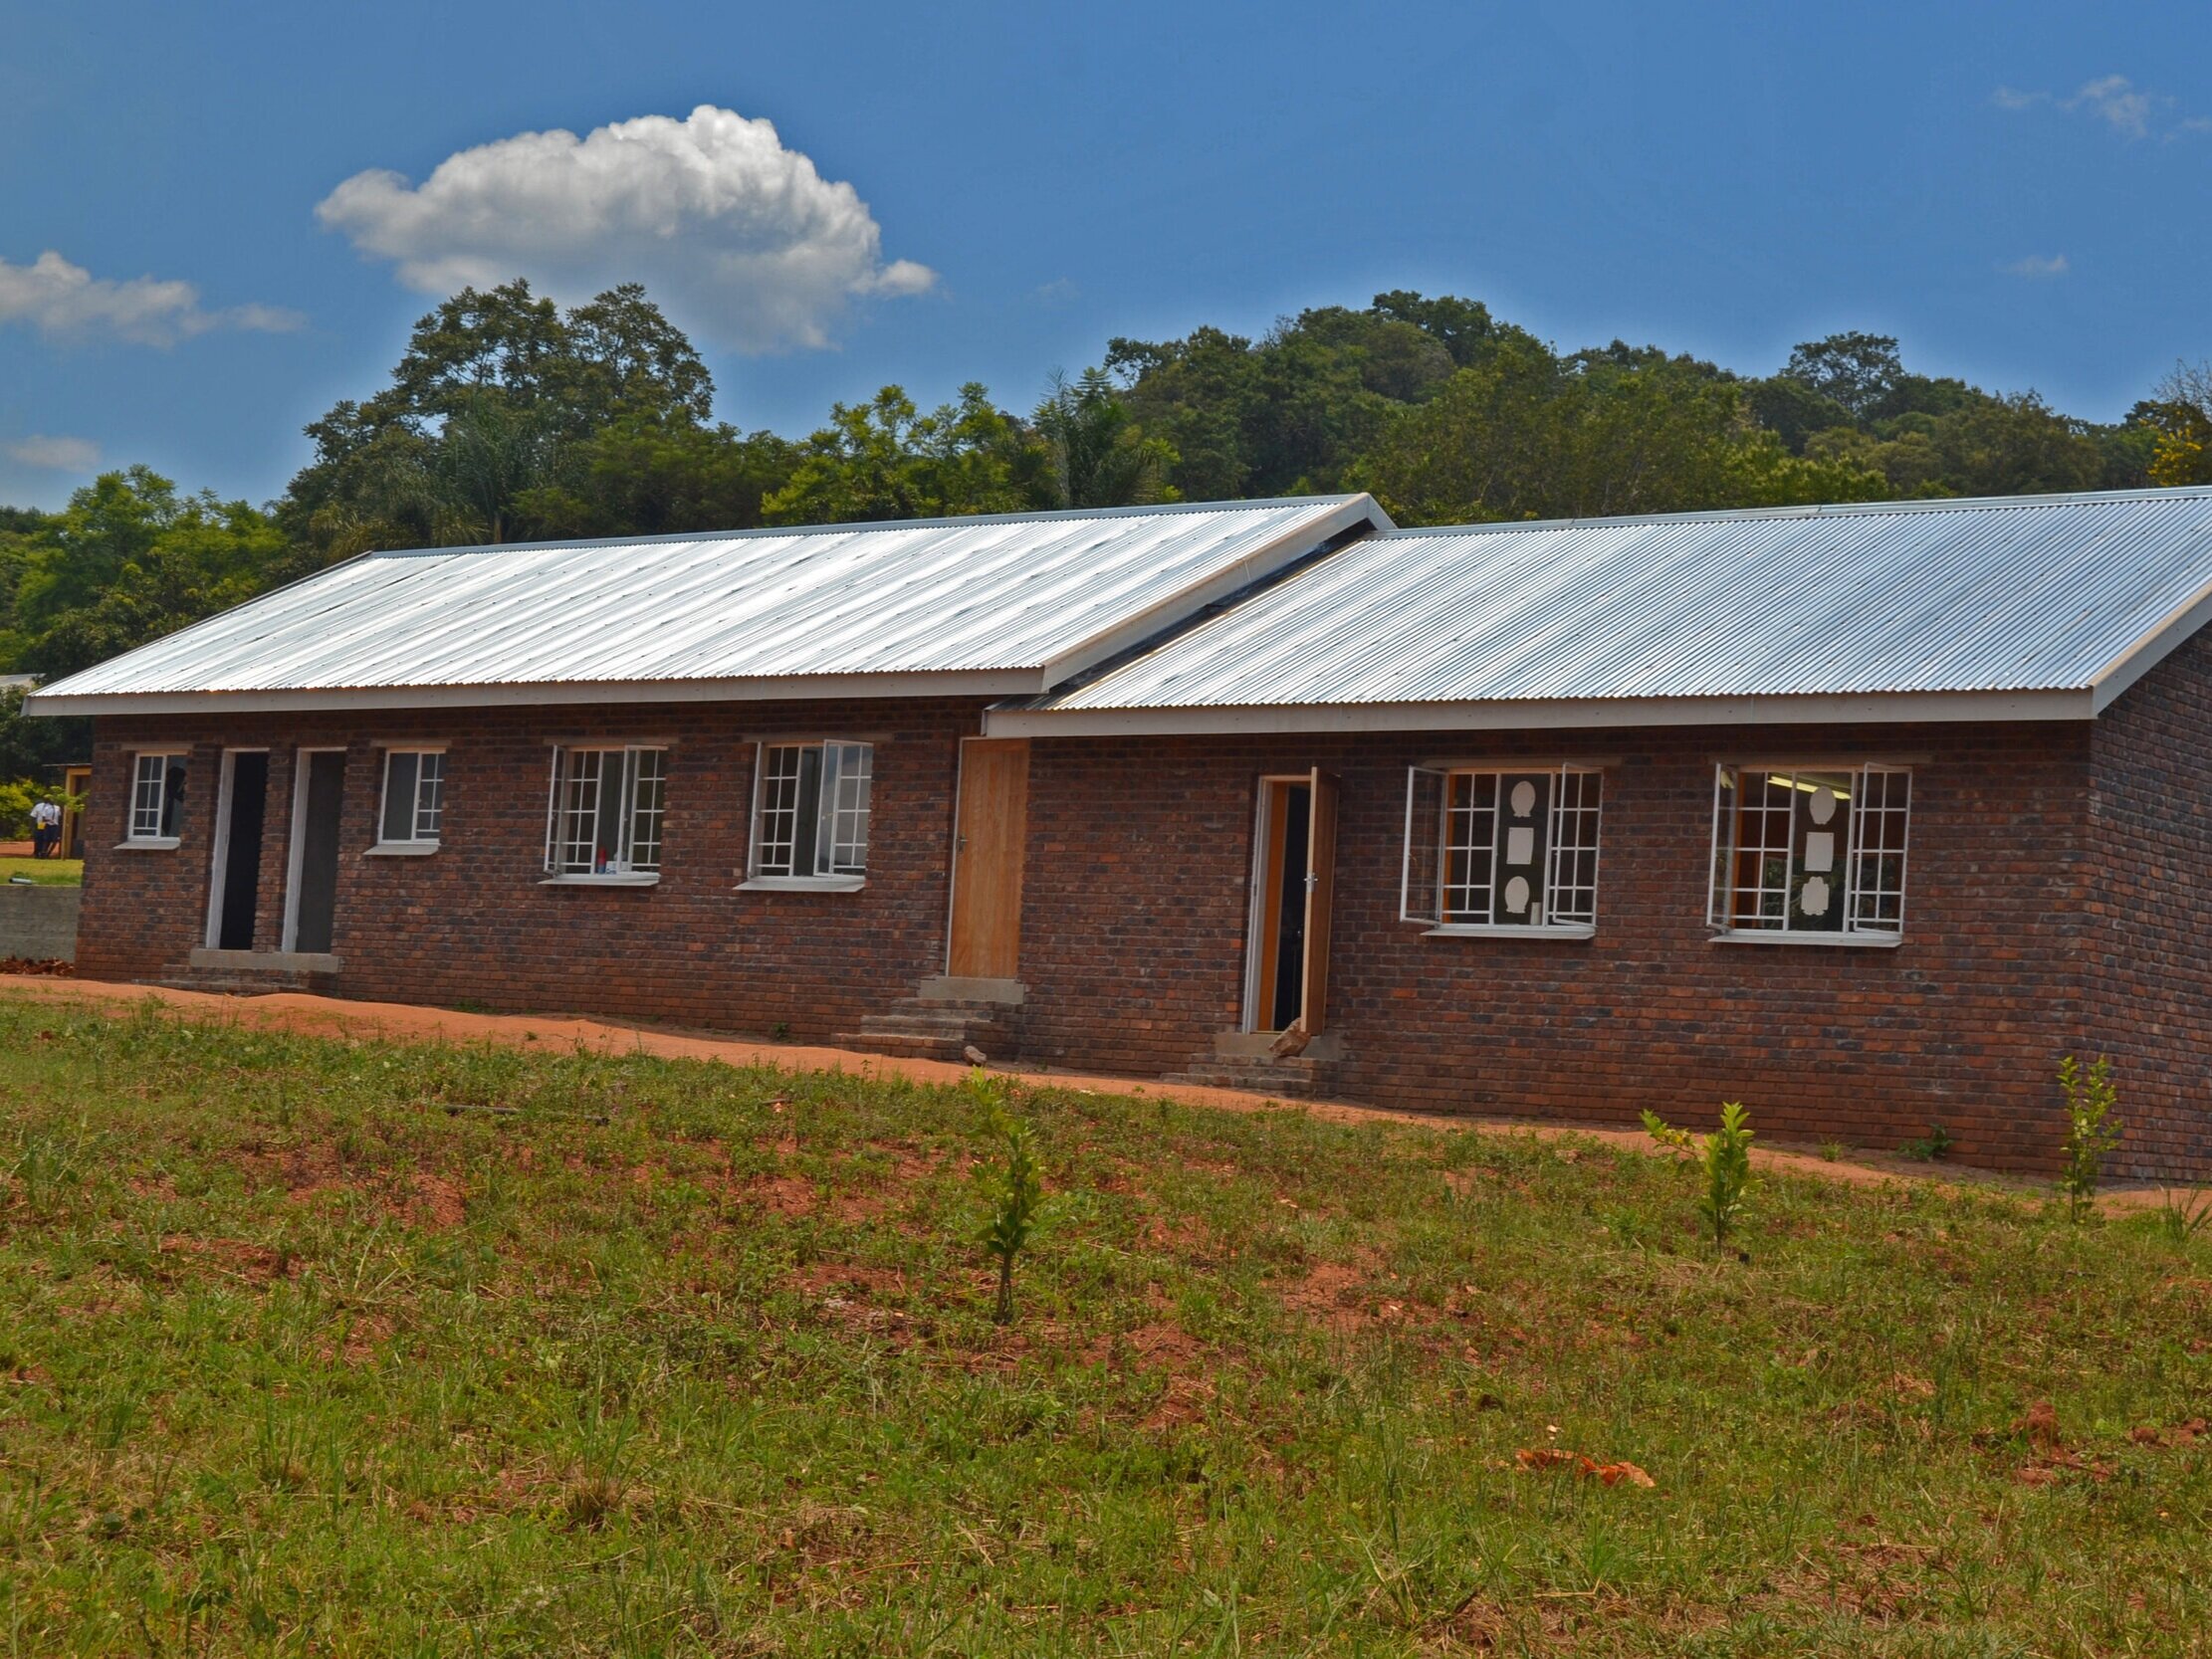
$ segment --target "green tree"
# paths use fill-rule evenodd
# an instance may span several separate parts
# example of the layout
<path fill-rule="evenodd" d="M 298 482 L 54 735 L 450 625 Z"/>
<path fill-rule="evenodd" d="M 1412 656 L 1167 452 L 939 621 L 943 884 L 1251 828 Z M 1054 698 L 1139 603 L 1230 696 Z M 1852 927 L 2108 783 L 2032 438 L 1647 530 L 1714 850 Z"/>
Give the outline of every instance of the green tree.
<path fill-rule="evenodd" d="M 924 415 L 900 386 L 885 386 L 869 404 L 834 404 L 830 424 L 810 437 L 788 481 L 763 501 L 764 519 L 776 524 L 830 523 L 1014 512 L 1052 505 L 1053 487 L 1045 448 L 994 404 L 981 384 L 963 386 L 959 400 Z"/>
<path fill-rule="evenodd" d="M 1796 345 L 1780 375 L 1839 405 L 1856 419 L 1870 418 L 1905 375 L 1895 337 L 1851 330 Z"/>
<path fill-rule="evenodd" d="M 1068 508 L 1104 508 L 1139 505 L 1175 499 L 1176 492 L 1167 480 L 1179 458 L 1166 440 L 1146 437 L 1136 425 L 1105 369 L 1093 367 L 1072 384 L 1056 373 L 1031 422 L 1046 447 L 1059 505 Z"/>

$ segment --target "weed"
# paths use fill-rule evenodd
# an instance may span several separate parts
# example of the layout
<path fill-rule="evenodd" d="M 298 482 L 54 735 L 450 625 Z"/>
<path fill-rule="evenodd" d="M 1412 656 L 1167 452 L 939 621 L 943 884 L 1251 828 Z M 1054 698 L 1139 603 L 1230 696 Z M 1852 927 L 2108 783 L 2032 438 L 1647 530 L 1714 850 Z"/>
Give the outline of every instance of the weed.
<path fill-rule="evenodd" d="M 2116 1104 L 2116 1087 L 2111 1083 L 2108 1057 L 2100 1057 L 2085 1069 L 2071 1053 L 2062 1060 L 2058 1075 L 2067 1106 L 2068 1131 L 2064 1144 L 2065 1161 L 2059 1183 L 2068 1200 L 2070 1219 L 2078 1224 L 2089 1217 L 2100 1181 L 2103 1157 L 2119 1143 L 2123 1130 L 2111 1113 Z"/>
<path fill-rule="evenodd" d="M 2156 1215 L 2158 1231 L 2167 1242 L 2177 1247 L 2186 1246 L 2212 1223 L 2212 1190 L 2201 1187 L 2180 1188 L 2168 1187 L 2163 1191 Z"/>
<path fill-rule="evenodd" d="M 1697 1209 L 1711 1230 L 1715 1246 L 1724 1248 L 1730 1233 L 1746 1211 L 1750 1184 L 1749 1148 L 1754 1136 L 1746 1110 L 1738 1103 L 1725 1103 L 1715 1132 L 1700 1138 L 1669 1125 L 1647 1109 L 1641 1114 L 1646 1129 L 1657 1142 L 1694 1158 L 1704 1177 L 1704 1189 L 1698 1199 Z"/>
<path fill-rule="evenodd" d="M 1016 1260 L 1029 1242 L 1035 1227 L 1042 1198 L 1041 1175 L 1029 1125 L 1003 1112 L 1009 1091 L 1003 1078 L 995 1078 L 976 1067 L 968 1076 L 970 1094 L 991 1106 L 1006 1144 L 1006 1162 L 992 1210 L 978 1236 L 987 1256 L 997 1262 L 998 1274 L 994 1320 L 1005 1325 L 1014 1319 L 1013 1276 Z"/>
<path fill-rule="evenodd" d="M 1824 1161 L 1834 1162 L 1840 1160 L 1849 1149 L 1847 1143 L 1837 1140 L 1825 1140 L 1820 1143 L 1819 1152 Z"/>
<path fill-rule="evenodd" d="M 787 1041 L 790 1036 L 791 1028 L 788 1021 L 776 1021 L 772 1028 L 772 1039 L 778 1042 Z"/>
<path fill-rule="evenodd" d="M 1955 1143 L 1955 1140 L 1941 1124 L 1931 1124 L 1925 1137 L 1908 1140 L 1900 1143 L 1897 1149 L 1900 1155 L 1919 1161 L 1934 1161 L 1944 1158 Z"/>

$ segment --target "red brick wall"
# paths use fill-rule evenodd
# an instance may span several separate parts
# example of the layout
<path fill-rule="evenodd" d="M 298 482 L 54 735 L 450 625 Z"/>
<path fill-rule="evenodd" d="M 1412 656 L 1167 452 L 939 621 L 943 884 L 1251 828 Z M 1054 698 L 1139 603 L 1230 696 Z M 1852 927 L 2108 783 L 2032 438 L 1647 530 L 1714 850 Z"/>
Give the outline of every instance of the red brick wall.
<path fill-rule="evenodd" d="M 2112 1162 L 2123 1172 L 2212 1178 L 2212 638 L 2200 634 L 2131 688 L 2094 726 L 2092 835 L 2084 872 L 2086 908 L 2094 920 L 2087 968 L 2090 1015 L 2083 1050 L 2110 1055 L 2125 1135 Z"/>
<path fill-rule="evenodd" d="M 2083 820 L 2089 736 L 2081 726 L 1999 726 L 1982 728 L 1716 728 L 1485 735 L 1039 740 L 1033 748 L 1023 975 L 1030 988 L 1023 1051 L 1032 1058 L 1156 1071 L 1182 1068 L 1239 1021 L 1256 779 L 1321 764 L 1343 780 L 1329 1019 L 1346 1048 L 1336 1083 L 1353 1096 L 1400 1107 L 1633 1121 L 1639 1107 L 1701 1123 L 1725 1100 L 1743 1100 L 1765 1133 L 1886 1148 L 1940 1121 L 1976 1162 L 2048 1168 L 2058 1136 L 2050 1069 L 2083 1023 L 2077 918 L 2069 905 Z M 1895 949 L 1711 943 L 1705 926 L 1714 760 L 1716 757 L 1914 757 L 1905 942 Z M 1398 919 L 1407 765 L 1516 756 L 1606 758 L 1598 936 L 1586 941 L 1432 937 Z"/>
<path fill-rule="evenodd" d="M 181 976 L 205 932 L 214 798 L 222 745 L 272 748 L 256 947 L 279 948 L 297 746 L 345 745 L 348 758 L 334 931 L 340 993 L 366 998 L 606 1012 L 760 1034 L 786 1023 L 794 1037 L 824 1039 L 943 969 L 947 863 L 959 736 L 978 730 L 980 702 L 948 700 L 899 704 L 691 705 L 151 720 L 99 722 L 79 971 L 100 978 Z M 757 738 L 783 736 L 867 737 L 877 742 L 868 884 L 858 893 L 743 892 Z M 661 883 L 652 889 L 541 887 L 552 738 L 670 741 Z M 447 744 L 443 846 L 431 857 L 368 857 L 380 801 L 382 741 L 412 738 Z M 131 747 L 181 739 L 194 745 L 178 850 L 111 852 L 123 835 Z"/>

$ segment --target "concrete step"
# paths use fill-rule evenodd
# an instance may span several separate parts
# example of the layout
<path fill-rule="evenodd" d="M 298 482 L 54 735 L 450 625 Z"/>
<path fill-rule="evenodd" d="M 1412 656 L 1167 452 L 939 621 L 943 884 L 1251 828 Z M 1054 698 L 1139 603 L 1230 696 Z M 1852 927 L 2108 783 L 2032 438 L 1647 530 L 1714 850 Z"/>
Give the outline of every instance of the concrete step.
<path fill-rule="evenodd" d="M 1001 1028 L 996 1020 L 907 1013 L 871 1013 L 863 1017 L 862 1028 L 865 1032 L 887 1035 L 953 1035 L 963 1033 L 993 1033 Z"/>
<path fill-rule="evenodd" d="M 938 1060 L 953 1063 L 962 1063 L 971 1040 L 962 1032 L 942 1035 L 870 1031 L 865 1031 L 835 1034 L 831 1040 L 836 1047 L 894 1057 Z"/>

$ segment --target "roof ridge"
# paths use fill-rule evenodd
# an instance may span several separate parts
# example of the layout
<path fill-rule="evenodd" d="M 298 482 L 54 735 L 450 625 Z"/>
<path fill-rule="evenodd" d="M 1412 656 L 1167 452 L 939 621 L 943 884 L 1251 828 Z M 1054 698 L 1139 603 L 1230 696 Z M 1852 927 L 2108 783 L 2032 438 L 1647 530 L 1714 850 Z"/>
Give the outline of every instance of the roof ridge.
<path fill-rule="evenodd" d="M 1205 513 L 1222 514 L 1298 508 L 1336 508 L 1365 499 L 1364 491 L 1323 495 L 1278 497 L 1217 502 L 1176 502 L 1108 508 L 1079 508 L 773 526 L 582 537 L 556 537 L 526 541 L 369 549 L 359 556 L 370 558 L 420 557 L 544 550 L 778 538 L 881 531 L 1121 518 Z"/>
<path fill-rule="evenodd" d="M 2150 505 L 2212 498 L 2212 484 L 2138 489 L 1983 497 L 1912 498 L 1880 502 L 1805 504 L 1752 508 L 1699 510 L 1667 514 L 1632 514 L 1595 517 L 1477 522 L 1456 525 L 1403 526 L 1379 533 L 1375 539 L 1427 537 L 1695 522 L 1751 521 L 1977 511 L 2011 511 L 2085 505 Z"/>

